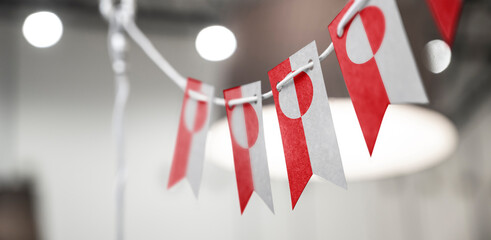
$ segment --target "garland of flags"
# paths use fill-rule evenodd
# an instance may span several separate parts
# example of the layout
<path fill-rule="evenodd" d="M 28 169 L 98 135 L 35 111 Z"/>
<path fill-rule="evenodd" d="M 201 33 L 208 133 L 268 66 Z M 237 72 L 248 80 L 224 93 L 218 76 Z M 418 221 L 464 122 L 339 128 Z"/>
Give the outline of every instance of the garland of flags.
<path fill-rule="evenodd" d="M 183 78 L 158 52 L 133 21 L 134 9 L 132 0 L 123 1 L 119 9 L 110 8 L 107 1 L 101 0 L 101 11 L 105 17 L 120 24 L 120 30 L 124 29 L 128 34 L 166 74 L 184 90 L 184 94 L 174 154 L 168 182 L 168 189 L 184 179 L 188 180 L 195 195 L 198 196 L 203 166 L 206 141 L 213 104 L 225 106 L 232 141 L 233 155 L 241 213 L 243 213 L 253 192 L 257 193 L 273 213 L 274 209 L 266 154 L 262 114 L 262 100 L 273 96 L 280 127 L 293 210 L 313 173 L 343 188 L 347 186 L 320 62 L 334 50 L 338 60 L 364 136 L 368 151 L 371 155 L 375 146 L 379 130 L 387 108 L 389 104 L 414 103 L 424 104 L 428 101 L 395 0 L 350 0 L 330 24 L 328 28 L 332 41 L 328 49 L 319 56 L 315 41 L 310 43 L 269 71 L 268 75 L 272 91 L 262 94 L 260 81 L 223 90 L 223 99 L 214 97 L 214 87 L 191 78 Z M 427 0 L 439 28 L 446 42 L 452 44 L 461 7 L 461 0 L 451 0 L 447 6 L 447 0 Z M 114 70 L 121 76 L 121 71 Z"/>

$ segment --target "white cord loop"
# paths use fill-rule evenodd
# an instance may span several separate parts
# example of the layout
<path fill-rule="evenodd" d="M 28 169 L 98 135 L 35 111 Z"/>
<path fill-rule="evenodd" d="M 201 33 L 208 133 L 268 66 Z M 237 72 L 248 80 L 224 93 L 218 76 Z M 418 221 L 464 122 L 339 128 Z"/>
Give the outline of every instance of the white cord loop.
<path fill-rule="evenodd" d="M 192 90 L 188 90 L 188 93 L 190 97 L 198 101 L 208 102 L 209 100 L 209 98 L 205 95 L 199 92 Z"/>
<path fill-rule="evenodd" d="M 338 37 L 342 37 L 344 33 L 344 30 L 349 21 L 364 7 L 368 0 L 354 0 L 354 2 L 343 16 L 340 21 L 337 27 L 337 33 Z"/>
<path fill-rule="evenodd" d="M 284 85 L 288 83 L 296 76 L 302 72 L 309 70 L 311 70 L 313 67 L 313 61 L 311 60 L 310 59 L 309 63 L 301 67 L 290 73 L 282 80 L 276 85 L 277 91 L 280 92 Z"/>
<path fill-rule="evenodd" d="M 244 97 L 230 100 L 229 102 L 228 100 L 228 106 L 231 107 L 238 105 L 241 105 L 247 103 L 257 103 L 257 101 L 263 96 L 250 96 L 248 97 Z"/>

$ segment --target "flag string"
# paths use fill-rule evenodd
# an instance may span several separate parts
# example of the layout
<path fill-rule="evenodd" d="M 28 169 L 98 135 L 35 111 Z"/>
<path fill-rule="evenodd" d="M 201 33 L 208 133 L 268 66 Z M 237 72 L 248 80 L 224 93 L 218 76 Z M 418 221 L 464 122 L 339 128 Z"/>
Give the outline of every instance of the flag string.
<path fill-rule="evenodd" d="M 187 81 L 160 53 L 147 36 L 143 33 L 134 20 L 134 4 L 132 0 L 129 0 L 126 8 L 121 8 L 122 20 L 123 27 L 128 35 L 143 51 L 154 63 L 164 73 L 184 92 Z M 349 9 L 342 19 L 338 27 L 338 35 L 342 35 L 347 24 L 364 5 L 367 0 L 355 0 L 354 4 Z M 288 75 L 282 80 L 277 85 L 278 90 L 300 73 L 305 70 L 313 67 L 313 63 L 309 63 Z M 102 15 L 107 19 L 110 19 L 114 13 L 114 9 L 110 0 L 101 0 L 100 7 Z M 194 99 L 200 101 L 211 101 L 208 97 L 196 91 L 190 90 L 189 95 Z M 234 99 L 232 106 L 256 101 L 257 97 L 246 97 L 244 98 Z M 323 61 L 331 54 L 334 49 L 332 42 L 331 42 L 326 50 L 319 55 L 319 60 Z M 214 97 L 211 102 L 217 105 L 225 106 L 225 99 L 218 97 Z M 263 100 L 271 98 L 273 95 L 271 90 L 261 95 Z"/>
<path fill-rule="evenodd" d="M 125 195 L 127 172 L 125 155 L 124 130 L 124 114 L 130 90 L 129 79 L 128 81 L 125 56 L 126 48 L 126 40 L 123 34 L 123 30 L 121 25 L 117 18 L 112 18 L 109 23 L 108 38 L 108 48 L 114 74 L 115 87 L 116 89 L 113 111 L 113 117 L 112 121 L 113 131 L 113 136 L 115 141 L 117 166 L 116 173 L 115 191 L 116 237 L 117 240 L 124 240 L 124 235 Z"/>
<path fill-rule="evenodd" d="M 183 90 L 185 89 L 186 79 L 175 70 L 169 63 L 159 52 L 151 42 L 139 28 L 134 21 L 131 18 L 128 23 L 123 26 L 129 36 L 158 67 L 177 85 Z M 304 70 L 312 67 L 313 63 L 309 63 L 299 69 L 304 69 L 298 72 L 298 70 L 288 75 L 281 81 L 277 84 L 280 88 Z M 189 95 L 194 99 L 200 101 L 209 101 L 208 97 L 198 92 L 189 89 Z M 257 101 L 256 97 L 237 98 L 231 105 L 235 105 Z M 334 48 L 331 42 L 327 49 L 319 56 L 319 60 L 321 61 L 327 58 L 327 56 L 331 54 Z M 218 97 L 214 97 L 211 102 L 217 105 L 225 106 L 225 99 Z M 272 97 L 272 90 L 262 94 L 262 99 L 264 100 Z"/>

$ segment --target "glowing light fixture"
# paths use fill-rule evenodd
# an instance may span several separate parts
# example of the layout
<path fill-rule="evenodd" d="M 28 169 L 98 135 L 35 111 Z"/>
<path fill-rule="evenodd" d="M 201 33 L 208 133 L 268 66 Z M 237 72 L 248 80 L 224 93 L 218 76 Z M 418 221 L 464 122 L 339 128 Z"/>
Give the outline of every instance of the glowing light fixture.
<path fill-rule="evenodd" d="M 55 13 L 44 11 L 39 12 L 33 13 L 26 18 L 24 22 L 22 30 L 24 36 L 29 43 L 34 46 L 40 48 L 45 48 L 50 47 L 57 43 L 61 38 L 63 31 L 63 26 L 61 20 Z"/>
<path fill-rule="evenodd" d="M 224 60 L 228 58 L 235 52 L 237 44 L 236 39 L 234 35 L 228 28 L 221 26 L 210 26 L 203 29 L 199 32 L 197 36 L 195 45 L 198 52 L 201 57 L 209 61 L 220 61 Z"/>
<path fill-rule="evenodd" d="M 446 69 L 449 65 L 451 60 L 451 50 L 447 43 L 441 40 L 437 39 L 429 42 L 425 45 L 426 62 L 426 66 L 428 70 L 436 74 L 440 73 Z"/>
<path fill-rule="evenodd" d="M 370 158 L 354 109 L 350 100 L 346 99 L 330 99 L 330 104 L 346 177 L 349 182 L 376 179 L 412 173 L 435 165 L 447 159 L 455 150 L 457 143 L 457 130 L 450 121 L 442 115 L 434 111 L 421 107 L 410 105 L 390 105 L 383 121 L 372 157 Z M 264 106 L 263 113 L 266 145 L 268 161 L 271 177 L 278 179 L 287 179 L 287 174 L 281 138 L 276 112 L 273 106 Z M 227 169 L 234 170 L 233 157 L 227 120 L 222 118 L 213 125 L 208 135 L 207 154 L 207 159 Z"/>

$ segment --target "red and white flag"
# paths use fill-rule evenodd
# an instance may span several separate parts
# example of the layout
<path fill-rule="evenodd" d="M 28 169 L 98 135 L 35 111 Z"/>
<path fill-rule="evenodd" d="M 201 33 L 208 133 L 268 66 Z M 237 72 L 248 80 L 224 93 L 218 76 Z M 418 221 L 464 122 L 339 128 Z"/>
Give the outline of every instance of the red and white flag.
<path fill-rule="evenodd" d="M 463 0 L 426 0 L 437 26 L 443 37 L 446 43 L 450 46 L 453 44 L 458 23 L 462 7 Z"/>
<path fill-rule="evenodd" d="M 229 89 L 223 91 L 226 104 L 226 109 L 232 143 L 237 185 L 241 211 L 242 214 L 254 190 L 263 200 L 273 213 L 274 212 L 270 182 L 269 170 L 267 160 L 263 128 L 261 86 L 259 81 L 253 83 Z M 229 104 L 230 100 L 246 97 L 252 97 L 257 96 L 257 101 L 252 103 L 247 103 L 231 106 Z"/>
<path fill-rule="evenodd" d="M 203 166 L 204 154 L 207 134 L 209 126 L 211 109 L 212 104 L 211 99 L 213 98 L 214 88 L 195 79 L 188 78 L 187 85 L 185 90 L 178 131 L 173 160 L 168 185 L 168 189 L 184 178 L 187 178 L 196 197 L 198 195 Z M 190 90 L 200 94 L 204 95 L 211 101 L 201 101 L 190 97 Z"/>
<path fill-rule="evenodd" d="M 344 34 L 339 38 L 337 34 L 337 27 L 342 17 L 353 3 L 351 0 L 328 27 L 336 54 L 366 142 L 370 154 L 371 156 L 386 109 L 389 103 L 428 103 L 427 98 L 404 28 L 395 0 L 368 0 L 365 6 L 345 28 Z"/>
<path fill-rule="evenodd" d="M 292 208 L 294 208 L 307 183 L 313 174 L 320 176 L 346 189 L 346 182 L 328 100 L 319 60 L 317 49 L 314 41 L 296 53 L 268 72 L 281 132 L 292 201 Z M 309 60 L 313 62 L 313 68 L 300 73 L 278 91 L 276 85 L 290 73 L 308 64 Z"/>

